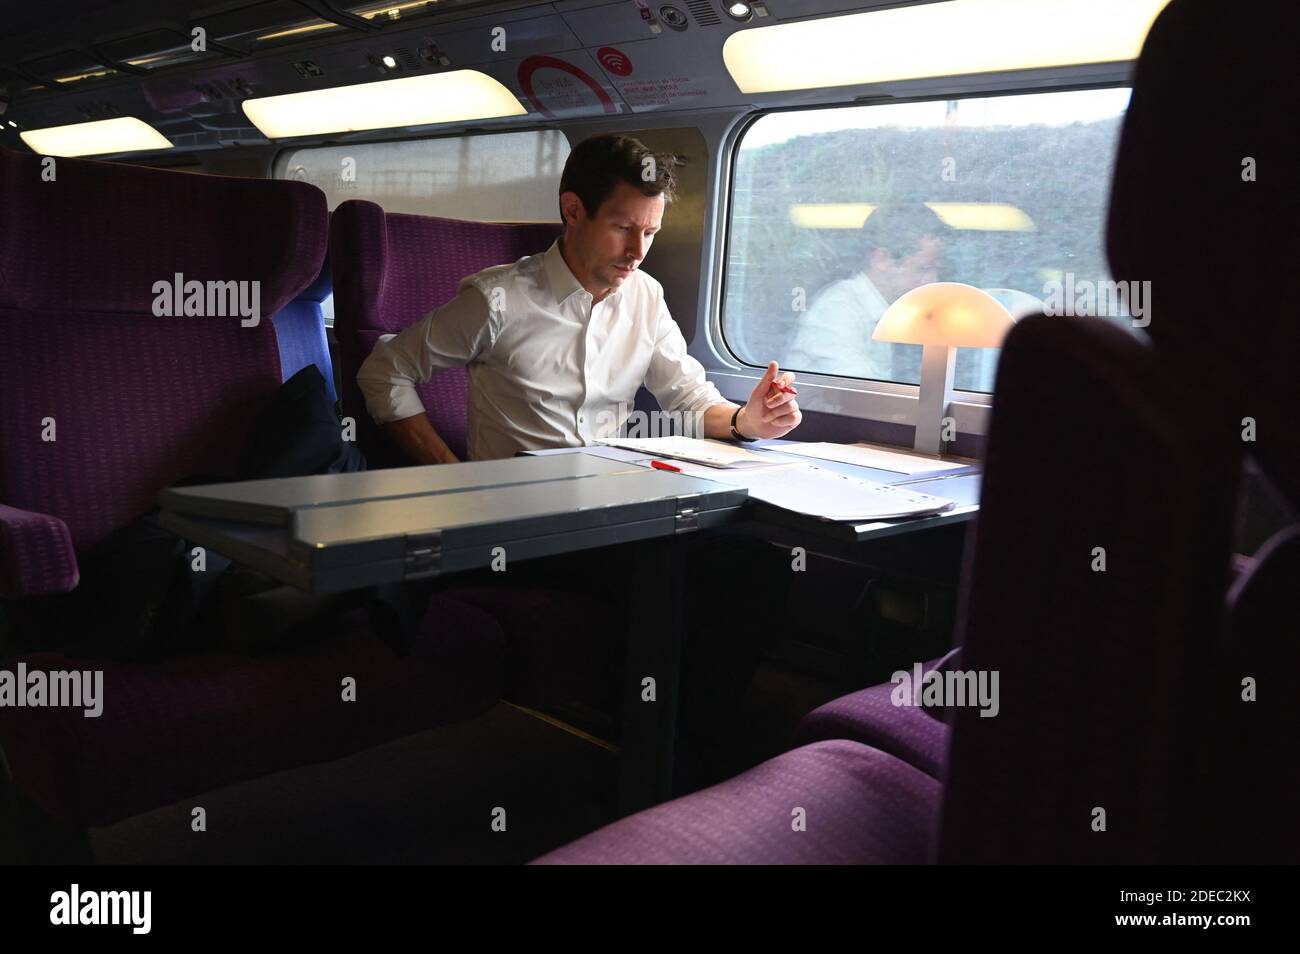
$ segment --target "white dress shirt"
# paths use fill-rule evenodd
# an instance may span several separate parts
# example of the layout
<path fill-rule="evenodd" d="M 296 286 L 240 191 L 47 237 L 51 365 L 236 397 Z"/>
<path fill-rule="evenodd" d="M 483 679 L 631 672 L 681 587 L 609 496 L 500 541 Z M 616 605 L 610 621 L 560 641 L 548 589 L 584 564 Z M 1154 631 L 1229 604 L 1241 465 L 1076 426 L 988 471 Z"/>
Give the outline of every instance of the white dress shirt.
<path fill-rule="evenodd" d="M 437 371 L 465 365 L 469 369 L 468 457 L 475 460 L 508 457 L 521 450 L 587 445 L 597 438 L 616 436 L 633 407 L 636 391 L 644 383 L 666 412 L 690 415 L 724 401 L 699 362 L 687 353 L 686 343 L 666 307 L 661 284 L 639 269 L 597 305 L 565 264 L 557 241 L 543 254 L 524 257 L 514 264 L 492 267 L 461 280 L 457 296 L 399 334 L 382 337 L 357 374 L 371 417 L 380 425 L 426 412 L 414 386 Z"/>
<path fill-rule="evenodd" d="M 797 316 L 797 329 L 791 347 L 785 352 L 783 364 L 803 371 L 909 384 L 919 384 L 923 350 L 921 346 L 873 340 L 872 335 L 889 304 L 867 275 L 860 270 L 854 277 L 834 283 L 824 290 L 804 314 Z M 956 357 L 955 386 L 957 390 L 992 391 L 998 356 L 998 350 L 958 348 Z"/>
<path fill-rule="evenodd" d="M 899 380 L 896 371 L 906 371 L 914 357 L 918 375 L 920 348 L 872 340 L 872 334 L 889 304 L 864 272 L 859 271 L 851 278 L 834 283 L 821 292 L 806 312 L 796 316 L 797 329 L 792 346 L 785 356 L 785 364 L 806 371 L 886 381 Z"/>

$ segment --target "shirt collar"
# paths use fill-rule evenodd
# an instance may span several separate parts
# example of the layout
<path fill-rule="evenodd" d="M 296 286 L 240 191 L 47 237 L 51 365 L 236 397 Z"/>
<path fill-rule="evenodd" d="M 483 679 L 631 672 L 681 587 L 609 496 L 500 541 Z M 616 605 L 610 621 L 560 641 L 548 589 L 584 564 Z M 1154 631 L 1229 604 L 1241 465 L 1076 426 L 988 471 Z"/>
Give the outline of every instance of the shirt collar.
<path fill-rule="evenodd" d="M 557 304 L 562 304 L 575 294 L 586 291 L 581 284 L 572 273 L 564 259 L 560 249 L 560 240 L 556 239 L 544 255 L 544 264 L 549 286 Z"/>
<path fill-rule="evenodd" d="M 564 259 L 560 249 L 560 242 L 558 238 L 543 255 L 544 267 L 549 286 L 557 304 L 562 305 L 575 294 L 583 294 L 590 300 L 591 296 L 573 274 Z M 621 295 L 621 289 L 617 289 L 603 300 L 612 304 L 618 301 Z"/>
<path fill-rule="evenodd" d="M 890 305 L 864 271 L 859 271 L 854 278 L 856 285 L 855 292 L 861 298 L 869 301 L 874 309 L 882 313 Z"/>

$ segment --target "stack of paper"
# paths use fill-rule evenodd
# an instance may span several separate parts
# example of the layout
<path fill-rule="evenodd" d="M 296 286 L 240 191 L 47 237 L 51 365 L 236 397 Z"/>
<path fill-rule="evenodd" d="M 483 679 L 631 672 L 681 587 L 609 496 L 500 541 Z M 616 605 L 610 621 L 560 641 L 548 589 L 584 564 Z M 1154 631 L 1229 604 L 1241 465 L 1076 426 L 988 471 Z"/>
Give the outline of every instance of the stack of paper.
<path fill-rule="evenodd" d="M 954 461 L 944 461 L 931 457 L 899 451 L 889 450 L 865 444 L 854 444 L 848 445 L 818 442 L 784 445 L 772 448 L 782 453 L 817 459 L 827 460 L 891 471 L 912 476 L 922 476 L 966 468 L 970 465 Z"/>
<path fill-rule="evenodd" d="M 730 443 L 677 436 L 655 438 L 633 439 L 622 438 L 596 439 L 597 443 L 638 451 L 658 457 L 686 461 L 715 468 L 742 468 L 777 465 L 781 461 L 734 446 Z"/>
<path fill-rule="evenodd" d="M 787 463 L 752 469 L 712 469 L 685 463 L 680 466 L 681 473 L 748 488 L 749 496 L 775 506 L 827 520 L 857 522 L 903 518 L 944 512 L 957 506 L 954 501 L 917 492 L 906 486 L 895 486 L 844 475 L 809 464 Z"/>

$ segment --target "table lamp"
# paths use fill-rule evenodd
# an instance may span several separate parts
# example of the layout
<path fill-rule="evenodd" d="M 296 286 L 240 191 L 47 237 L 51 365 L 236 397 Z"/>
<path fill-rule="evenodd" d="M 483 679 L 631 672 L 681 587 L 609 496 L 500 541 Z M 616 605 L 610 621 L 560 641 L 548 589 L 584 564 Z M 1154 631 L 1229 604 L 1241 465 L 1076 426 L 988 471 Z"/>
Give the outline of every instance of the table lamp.
<path fill-rule="evenodd" d="M 914 448 L 918 453 L 936 455 L 940 454 L 942 421 L 952 401 L 956 347 L 997 348 L 1014 321 L 1007 308 L 986 292 L 962 283 L 938 282 L 924 285 L 907 292 L 890 305 L 875 327 L 872 338 L 880 341 L 923 345 L 923 352 Z"/>

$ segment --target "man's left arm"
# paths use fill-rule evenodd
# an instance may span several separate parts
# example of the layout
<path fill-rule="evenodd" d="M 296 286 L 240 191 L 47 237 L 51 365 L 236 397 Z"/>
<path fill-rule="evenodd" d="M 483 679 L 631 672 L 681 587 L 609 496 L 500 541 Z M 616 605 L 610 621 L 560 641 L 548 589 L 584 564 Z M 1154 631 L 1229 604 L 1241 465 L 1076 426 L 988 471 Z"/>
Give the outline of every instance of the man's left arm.
<path fill-rule="evenodd" d="M 704 438 L 731 439 L 731 422 L 738 405 L 725 400 L 712 382 L 708 381 L 703 366 L 687 352 L 686 343 L 675 321 L 661 301 L 656 324 L 656 340 L 645 383 L 665 411 L 693 418 L 699 414 Z M 776 362 L 771 362 L 739 414 L 736 424 L 738 432 L 746 438 L 779 438 L 793 430 L 802 419 L 792 388 L 795 376 L 788 372 L 781 374 Z M 700 428 L 688 425 L 686 433 L 701 437 Z M 789 391 L 776 387 L 778 382 Z"/>

